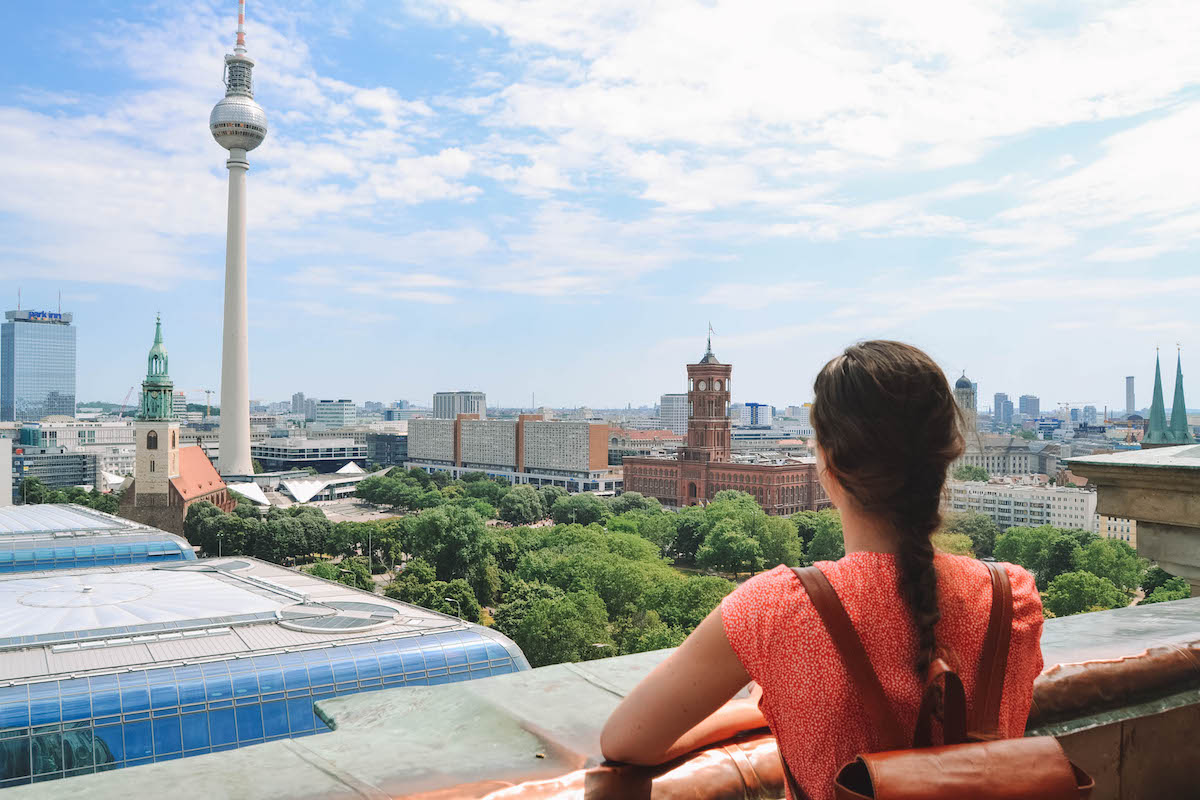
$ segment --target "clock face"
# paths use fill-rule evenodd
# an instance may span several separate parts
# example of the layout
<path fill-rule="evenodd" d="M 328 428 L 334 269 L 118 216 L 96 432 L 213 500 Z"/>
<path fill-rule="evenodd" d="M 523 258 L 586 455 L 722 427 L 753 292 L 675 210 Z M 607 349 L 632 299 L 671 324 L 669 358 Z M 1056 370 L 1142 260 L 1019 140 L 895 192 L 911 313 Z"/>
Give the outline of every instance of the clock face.
<path fill-rule="evenodd" d="M 698 385 L 698 389 L 703 392 L 706 388 L 706 382 L 703 380 L 701 380 Z"/>
<path fill-rule="evenodd" d="M 718 391 L 722 390 L 721 389 L 721 381 L 718 379 L 714 381 L 714 389 Z"/>

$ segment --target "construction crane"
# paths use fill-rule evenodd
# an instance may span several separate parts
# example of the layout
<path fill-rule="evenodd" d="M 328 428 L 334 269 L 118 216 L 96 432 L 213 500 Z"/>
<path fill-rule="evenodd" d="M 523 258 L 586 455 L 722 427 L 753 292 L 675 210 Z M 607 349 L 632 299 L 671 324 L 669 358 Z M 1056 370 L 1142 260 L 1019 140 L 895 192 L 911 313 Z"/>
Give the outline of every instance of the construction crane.
<path fill-rule="evenodd" d="M 136 387 L 136 385 L 130 387 L 122 402 L 118 416 L 122 418 L 125 414 L 125 411 L 129 404 L 129 399 Z"/>
<path fill-rule="evenodd" d="M 197 393 L 201 392 L 205 394 L 206 398 L 206 402 L 205 419 L 206 419 L 210 416 L 211 406 L 211 396 L 215 390 L 200 388 L 195 389 L 186 389 L 178 390 L 179 394 Z"/>

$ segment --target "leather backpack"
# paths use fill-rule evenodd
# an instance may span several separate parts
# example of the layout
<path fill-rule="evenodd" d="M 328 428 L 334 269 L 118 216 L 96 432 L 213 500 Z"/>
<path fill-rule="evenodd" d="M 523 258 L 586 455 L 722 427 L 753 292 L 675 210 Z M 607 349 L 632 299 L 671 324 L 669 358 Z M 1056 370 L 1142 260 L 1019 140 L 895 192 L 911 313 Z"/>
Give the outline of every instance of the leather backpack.
<path fill-rule="evenodd" d="M 999 716 L 1013 617 L 1012 591 L 1007 572 L 999 563 L 987 563 L 992 579 L 992 609 L 980 659 L 976 695 L 969 721 L 963 683 L 943 658 L 936 659 L 930 667 L 914 733 L 904 734 L 850 619 L 828 579 L 817 567 L 794 569 L 819 614 L 836 647 L 874 729 L 881 734 L 884 751 L 861 755 L 841 768 L 835 779 L 834 795 L 837 800 L 943 800 L 968 798 L 975 800 L 1088 800 L 1095 782 L 1067 758 L 1057 740 L 1051 736 L 1004 739 L 999 729 Z M 932 746 L 932 724 L 941 684 L 943 745 Z M 800 789 L 781 752 L 785 775 L 794 800 L 807 800 L 808 796 Z"/>

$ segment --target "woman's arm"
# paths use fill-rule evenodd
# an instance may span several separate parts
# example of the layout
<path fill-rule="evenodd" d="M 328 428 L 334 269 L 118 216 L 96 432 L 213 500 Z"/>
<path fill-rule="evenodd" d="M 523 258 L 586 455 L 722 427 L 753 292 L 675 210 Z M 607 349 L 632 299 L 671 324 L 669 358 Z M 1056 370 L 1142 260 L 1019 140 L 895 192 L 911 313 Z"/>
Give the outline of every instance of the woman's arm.
<path fill-rule="evenodd" d="M 741 731 L 762 727 L 767 724 L 757 706 L 757 692 L 750 699 L 729 700 L 751 680 L 728 642 L 718 605 L 677 650 L 643 679 L 612 713 L 601 734 L 602 753 L 610 760 L 649 765 L 660 764 L 710 743 L 728 738 Z"/>

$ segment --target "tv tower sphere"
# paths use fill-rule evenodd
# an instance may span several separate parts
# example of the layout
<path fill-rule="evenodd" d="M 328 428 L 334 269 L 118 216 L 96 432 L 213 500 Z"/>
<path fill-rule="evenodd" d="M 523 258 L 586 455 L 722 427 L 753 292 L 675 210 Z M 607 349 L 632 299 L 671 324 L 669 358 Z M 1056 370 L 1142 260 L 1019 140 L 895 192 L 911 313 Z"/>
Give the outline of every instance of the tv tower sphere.
<path fill-rule="evenodd" d="M 237 36 L 234 53 L 225 55 L 225 74 L 226 96 L 215 105 L 210 115 L 210 130 L 218 144 L 227 149 L 249 151 L 260 145 L 267 133 L 267 120 L 264 110 L 253 100 L 252 71 L 255 62 L 246 55 L 244 35 L 244 0 L 240 0 Z"/>

